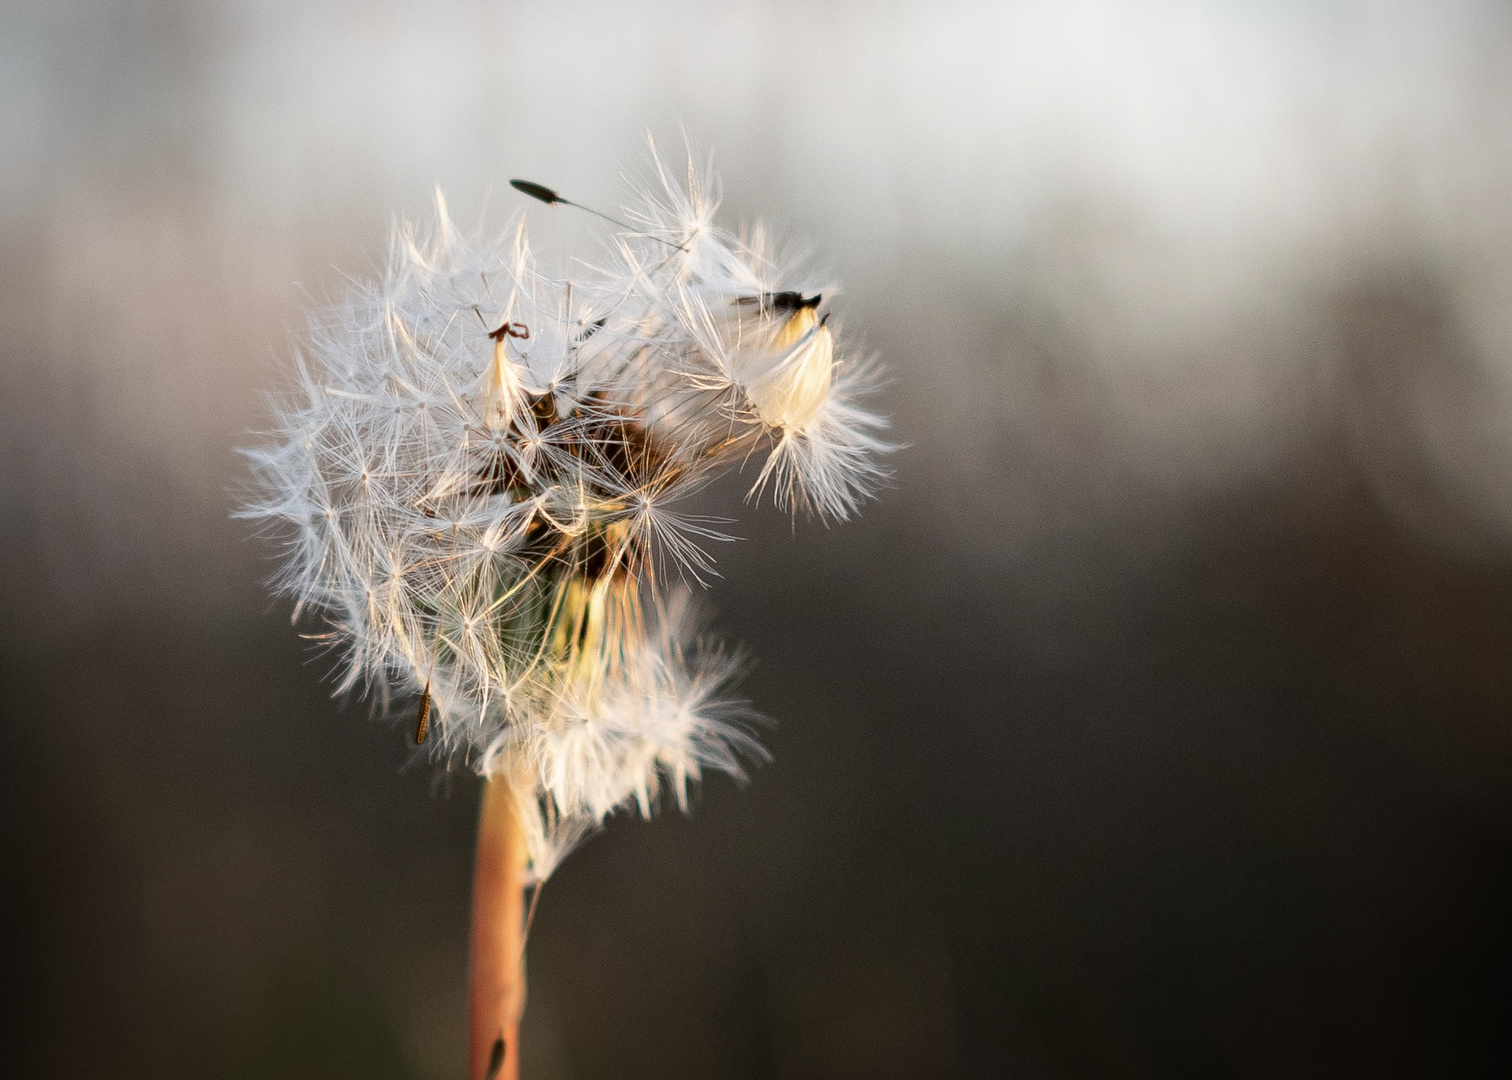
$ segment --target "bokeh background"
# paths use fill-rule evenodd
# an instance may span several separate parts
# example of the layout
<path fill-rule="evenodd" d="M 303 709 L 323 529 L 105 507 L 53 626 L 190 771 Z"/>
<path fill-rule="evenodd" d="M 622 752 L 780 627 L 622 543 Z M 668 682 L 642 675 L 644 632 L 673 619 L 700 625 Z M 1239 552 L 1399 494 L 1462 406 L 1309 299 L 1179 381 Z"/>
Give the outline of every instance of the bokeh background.
<path fill-rule="evenodd" d="M 710 498 L 742 520 L 712 593 L 723 630 L 761 658 L 748 693 L 771 716 L 774 759 L 745 790 L 711 779 L 690 819 L 619 820 L 570 858 L 544 891 L 531 943 L 525 1078 L 1384 1077 L 1512 1076 L 1512 7 L 1484 0 L 570 3 L 445 0 L 30 0 L 0 12 L 0 876 L 7 990 L 0 1068 L 12 1077 L 446 1078 L 462 1075 L 467 891 L 477 785 L 412 761 L 402 733 L 329 696 L 328 671 L 262 589 L 272 551 L 231 518 L 247 445 L 309 307 L 380 266 L 393 215 L 423 216 L 439 183 L 460 222 L 502 222 L 521 205 L 505 180 L 524 175 L 613 210 L 652 133 L 670 155 L 713 149 L 731 222 L 761 218 L 811 245 L 847 291 L 837 302 L 848 335 L 886 359 L 898 453 L 895 484 L 857 521 L 829 529 L 742 507 L 738 482 Z M 563 263 L 604 238 L 593 218 L 530 206 L 537 250 Z"/>

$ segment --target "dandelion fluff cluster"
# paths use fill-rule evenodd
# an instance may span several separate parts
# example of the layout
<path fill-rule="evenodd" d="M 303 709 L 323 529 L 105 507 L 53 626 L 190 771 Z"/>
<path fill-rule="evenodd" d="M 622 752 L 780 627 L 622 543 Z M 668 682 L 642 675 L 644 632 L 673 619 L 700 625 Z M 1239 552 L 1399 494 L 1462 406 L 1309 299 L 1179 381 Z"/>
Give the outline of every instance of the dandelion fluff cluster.
<path fill-rule="evenodd" d="M 649 814 L 663 789 L 685 807 L 688 784 L 710 768 L 742 777 L 742 759 L 764 755 L 748 729 L 752 715 L 731 690 L 743 660 L 704 636 L 691 588 L 712 567 L 702 542 L 721 538 L 709 521 L 681 512 L 678 503 L 723 471 L 750 463 L 754 496 L 766 490 L 778 506 L 834 520 L 847 517 L 880 481 L 881 419 L 857 403 L 874 381 L 867 362 L 838 352 L 821 290 L 779 262 L 759 231 L 741 239 L 715 226 L 712 187 L 693 173 L 680 185 L 657 166 L 658 185 L 626 211 L 636 230 L 617 236 L 598 265 L 569 276 L 548 274 L 533 258 L 521 216 L 493 241 L 459 234 L 438 195 L 434 227 L 398 226 L 383 280 L 354 284 L 342 301 L 311 316 L 308 344 L 296 357 L 297 386 L 275 407 L 271 446 L 251 452 L 259 488 L 243 513 L 273 525 L 288 547 L 276 587 L 329 622 L 325 639 L 344 654 L 340 691 L 363 687 L 385 703 L 395 694 L 429 695 L 433 753 L 509 779 L 525 823 L 534 877 L 544 879 L 571 845 L 620 806 Z"/>

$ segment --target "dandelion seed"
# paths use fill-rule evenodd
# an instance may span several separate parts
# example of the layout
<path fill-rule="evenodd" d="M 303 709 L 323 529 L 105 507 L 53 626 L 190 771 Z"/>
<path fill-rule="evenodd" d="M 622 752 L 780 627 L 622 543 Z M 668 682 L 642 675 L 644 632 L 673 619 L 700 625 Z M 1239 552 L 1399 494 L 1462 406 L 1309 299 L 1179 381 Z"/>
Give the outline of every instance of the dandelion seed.
<path fill-rule="evenodd" d="M 594 209 L 567 199 L 547 186 L 523 179 L 511 179 L 509 184 L 523 194 L 549 205 L 560 204 L 577 208 L 618 226 L 631 232 L 635 231 L 631 226 L 620 220 Z M 679 250 L 685 250 L 685 246 L 671 244 L 670 241 L 661 241 Z"/>

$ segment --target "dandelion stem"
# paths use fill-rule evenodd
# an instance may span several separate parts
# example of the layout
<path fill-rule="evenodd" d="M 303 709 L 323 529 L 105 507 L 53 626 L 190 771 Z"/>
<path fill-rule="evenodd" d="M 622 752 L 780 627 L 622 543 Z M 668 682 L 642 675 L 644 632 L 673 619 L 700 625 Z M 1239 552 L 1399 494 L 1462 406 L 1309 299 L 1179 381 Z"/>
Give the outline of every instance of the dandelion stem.
<path fill-rule="evenodd" d="M 469 984 L 470 1011 L 469 1080 L 517 1080 L 519 1058 L 518 1029 L 525 998 L 523 939 L 524 917 L 524 877 L 527 855 L 513 789 L 507 776 L 492 776 L 485 781 L 480 810 L 473 895 Z"/>

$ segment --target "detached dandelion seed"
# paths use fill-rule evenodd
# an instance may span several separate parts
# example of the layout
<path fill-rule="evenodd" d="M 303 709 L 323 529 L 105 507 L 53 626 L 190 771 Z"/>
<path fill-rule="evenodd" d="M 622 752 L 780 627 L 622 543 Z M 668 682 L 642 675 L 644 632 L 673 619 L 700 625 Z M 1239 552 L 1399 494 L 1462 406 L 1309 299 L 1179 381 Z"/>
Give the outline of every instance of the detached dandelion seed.
<path fill-rule="evenodd" d="M 259 492 L 241 513 L 268 524 L 286 546 L 275 588 L 325 619 L 342 659 L 338 690 L 421 696 L 413 737 L 436 760 L 465 763 L 485 778 L 474 889 L 470 1077 L 515 1077 L 523 1000 L 523 890 L 542 884 L 572 847 L 622 808 L 649 816 L 665 794 L 686 810 L 688 787 L 710 769 L 744 779 L 744 762 L 766 758 L 750 727 L 757 717 L 733 690 L 745 660 L 706 635 L 694 587 L 713 566 L 704 544 L 724 538 L 711 522 L 680 511 L 679 502 L 727 470 L 753 463 L 752 498 L 766 491 L 778 507 L 836 521 L 850 516 L 882 480 L 883 420 L 858 403 L 875 382 L 871 364 L 840 351 L 823 290 L 777 260 L 759 233 L 742 240 L 715 226 L 713 184 L 694 172 L 680 185 L 656 162 L 657 184 L 629 208 L 599 267 L 569 280 L 538 267 L 520 217 L 493 242 L 458 234 L 438 193 L 433 228 L 398 227 L 383 280 L 356 285 L 340 303 L 311 315 L 308 345 L 295 356 L 293 392 L 275 407 L 271 445 L 250 452 Z M 512 180 L 517 190 L 549 204 L 569 202 L 544 185 Z"/>

